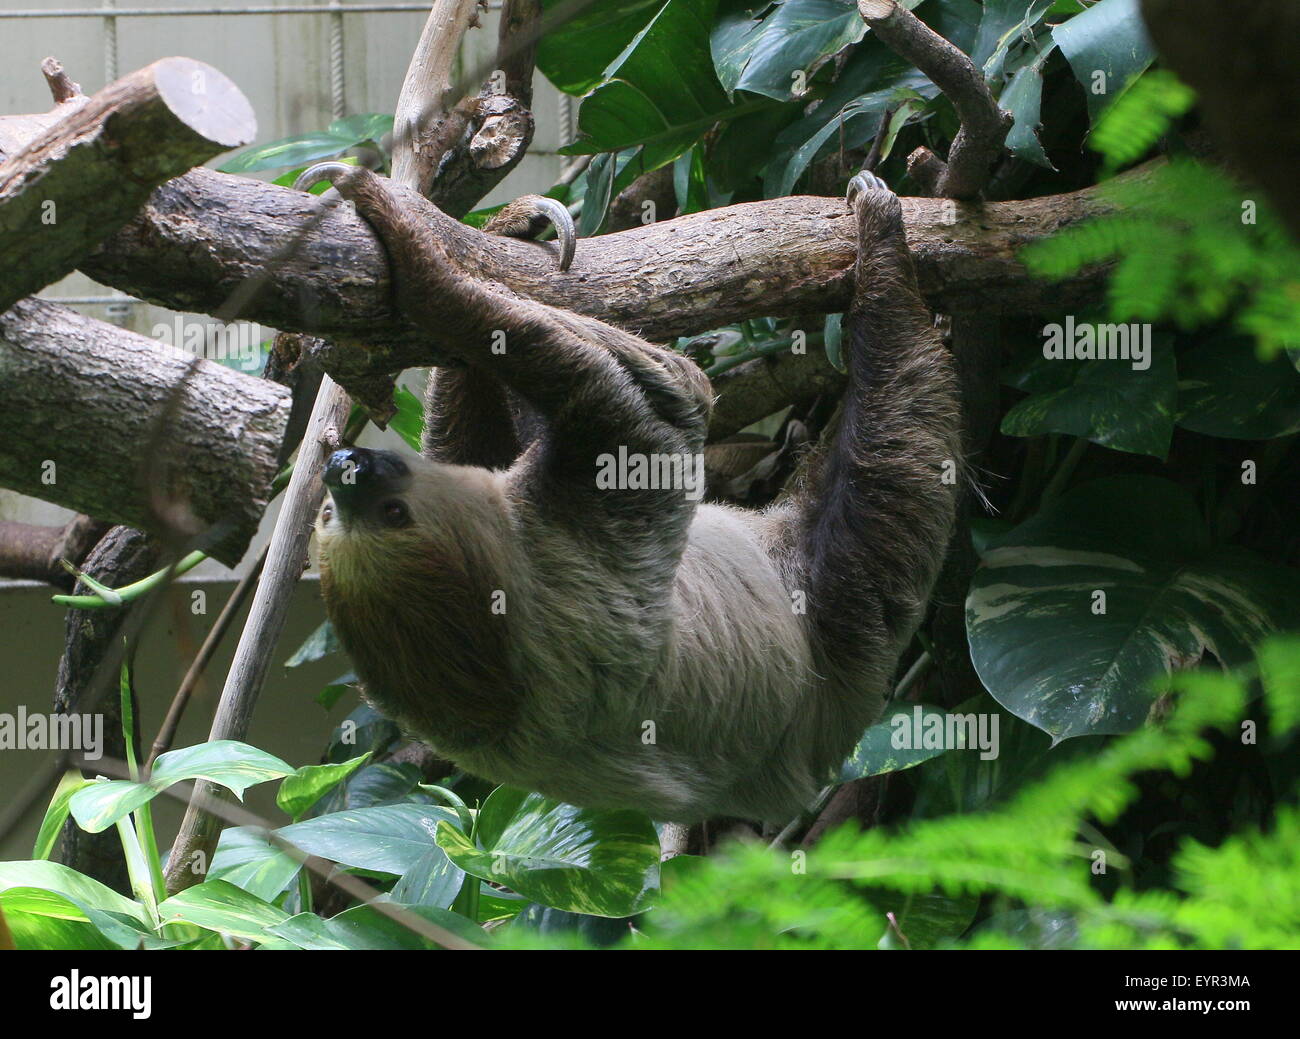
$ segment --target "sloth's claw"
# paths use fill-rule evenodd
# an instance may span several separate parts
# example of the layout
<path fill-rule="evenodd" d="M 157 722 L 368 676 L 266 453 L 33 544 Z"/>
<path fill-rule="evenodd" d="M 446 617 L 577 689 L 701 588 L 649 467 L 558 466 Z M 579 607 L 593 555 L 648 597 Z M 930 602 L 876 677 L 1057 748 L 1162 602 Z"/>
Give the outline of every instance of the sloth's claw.
<path fill-rule="evenodd" d="M 563 272 L 569 270 L 576 248 L 576 228 L 567 207 L 555 199 L 537 195 L 527 195 L 513 201 L 488 220 L 482 229 L 487 233 L 519 238 L 534 239 L 548 223 L 554 227 L 560 247 L 559 270 Z"/>
<path fill-rule="evenodd" d="M 868 191 L 877 190 L 890 191 L 888 185 L 871 170 L 860 170 L 849 182 L 846 191 L 846 199 L 849 207 L 853 208 L 858 197 Z"/>

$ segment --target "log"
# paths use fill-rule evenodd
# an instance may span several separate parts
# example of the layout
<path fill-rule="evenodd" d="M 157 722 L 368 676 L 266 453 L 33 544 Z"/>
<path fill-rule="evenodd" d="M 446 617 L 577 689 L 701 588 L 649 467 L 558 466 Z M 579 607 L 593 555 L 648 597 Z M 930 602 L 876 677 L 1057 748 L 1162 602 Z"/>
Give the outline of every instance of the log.
<path fill-rule="evenodd" d="M 283 387 L 190 355 L 52 303 L 28 298 L 0 316 L 0 436 L 0 485 L 111 522 L 175 536 L 178 532 L 211 538 L 210 554 L 230 566 L 239 561 L 267 505 L 278 466 L 277 456 L 290 411 L 290 393 Z"/>
<path fill-rule="evenodd" d="M 0 311 L 71 272 L 86 254 L 135 215 L 158 185 L 255 136 L 256 122 L 250 105 L 232 82 L 214 68 L 190 58 L 165 58 L 118 80 L 81 104 L 65 104 L 65 116 L 49 124 L 0 166 Z"/>
<path fill-rule="evenodd" d="M 343 203 L 304 232 L 292 250 L 285 249 L 286 229 L 305 227 L 316 205 L 315 197 L 265 183 L 199 169 L 157 188 L 144 210 L 80 266 L 90 277 L 140 297 L 178 310 L 214 313 L 237 288 L 255 281 L 238 316 L 284 330 L 300 331 L 334 340 L 320 357 L 328 373 L 351 392 L 370 376 L 439 362 L 440 353 L 393 309 L 387 266 L 381 246 L 349 205 Z M 751 316 L 838 312 L 848 306 L 855 246 L 853 223 L 842 199 L 796 196 L 705 211 L 580 242 L 571 271 L 556 274 L 556 245 L 490 236 L 444 216 L 436 228 L 449 251 L 471 269 L 521 295 L 601 318 L 657 341 L 700 332 Z M 932 309 L 946 313 L 1021 314 L 1083 306 L 1098 300 L 1105 272 L 1096 268 L 1059 282 L 1031 278 L 1015 257 L 1022 246 L 1109 208 L 1096 187 L 1064 194 L 1010 202 L 968 203 L 922 198 L 903 198 L 904 215 L 923 293 Z M 1127 176 L 1142 177 L 1157 164 L 1150 164 Z"/>

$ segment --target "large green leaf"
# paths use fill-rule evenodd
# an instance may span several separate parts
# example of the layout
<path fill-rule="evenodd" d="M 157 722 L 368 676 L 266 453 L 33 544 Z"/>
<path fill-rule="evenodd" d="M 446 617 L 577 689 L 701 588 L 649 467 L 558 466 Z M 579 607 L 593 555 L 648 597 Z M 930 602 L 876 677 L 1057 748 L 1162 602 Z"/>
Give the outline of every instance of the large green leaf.
<path fill-rule="evenodd" d="M 145 908 L 63 864 L 41 861 L 0 863 L 0 907 L 20 949 L 129 949 L 158 941 L 149 925 Z"/>
<path fill-rule="evenodd" d="M 326 132 L 315 132 L 289 137 L 250 149 L 223 164 L 219 169 L 226 173 L 248 173 L 289 166 L 305 166 L 315 161 L 333 157 L 353 146 L 356 142 L 345 137 Z"/>
<path fill-rule="evenodd" d="M 606 70 L 606 79 L 585 98 L 579 112 L 579 128 L 584 136 L 571 149 L 576 153 L 598 153 L 643 145 L 645 169 L 652 170 L 676 158 L 724 116 L 733 117 L 755 109 L 753 104 L 733 106 L 716 78 L 708 47 L 708 33 L 716 0 L 669 0 Z"/>
<path fill-rule="evenodd" d="M 986 80 L 993 81 L 1001 76 L 1008 57 L 1017 48 L 1025 46 L 1033 35 L 1032 31 L 1052 4 L 1050 0 L 984 0 L 982 17 L 970 55 L 974 64 L 981 69 Z"/>
<path fill-rule="evenodd" d="M 461 888 L 465 877 L 464 872 L 450 861 L 444 851 L 438 847 L 433 847 L 413 866 L 406 871 L 394 886 L 391 893 L 393 900 L 406 904 L 446 908 L 450 906 Z"/>
<path fill-rule="evenodd" d="M 210 880 L 183 890 L 158 905 L 159 916 L 164 923 L 185 922 L 224 934 L 252 941 L 263 941 L 272 936 L 272 928 L 288 919 L 288 913 L 226 881 Z"/>
<path fill-rule="evenodd" d="M 301 850 L 351 867 L 399 875 L 419 865 L 429 852 L 435 850 L 434 835 L 438 822 L 458 823 L 455 811 L 434 805 L 404 804 L 348 810 L 288 825 L 275 832 Z"/>
<path fill-rule="evenodd" d="M 1055 170 L 1038 140 L 1037 131 L 1041 121 L 1040 115 L 1043 80 L 1043 67 L 1056 45 L 1045 46 L 1029 61 L 1016 71 L 999 98 L 999 106 L 1013 115 L 1013 125 L 1006 138 L 1006 147 L 1017 157 L 1049 169 Z"/>
<path fill-rule="evenodd" d="M 1273 628 L 1294 622 L 1300 585 L 1296 574 L 1243 550 L 1213 546 L 1196 505 L 1187 491 L 1164 479 L 1120 475 L 1077 487 L 991 545 L 973 579 L 966 612 L 972 659 L 985 686 L 1004 707 L 1059 739 L 1078 735 L 1126 732 L 1142 725 L 1155 698 L 1151 680 L 1174 669 L 1193 665 L 1208 651 L 1227 666 L 1249 659 L 1253 645 Z"/>
<path fill-rule="evenodd" d="M 780 101 L 791 99 L 795 72 L 810 74 L 824 61 L 862 38 L 867 28 L 852 0 L 789 0 L 772 9 L 755 8 L 751 0 L 726 0 L 709 38 L 716 74 L 729 96 L 741 89 Z M 913 7 L 918 0 L 903 5 Z"/>
<path fill-rule="evenodd" d="M 1248 341 L 1238 338 L 1225 338 L 1199 345 L 1179 358 L 1179 425 L 1193 431 L 1219 437 L 1243 439 L 1270 439 L 1300 431 L 1300 374 L 1282 353 L 1267 361 L 1259 360 Z"/>
<path fill-rule="evenodd" d="M 74 793 L 69 804 L 72 815 L 83 829 L 93 833 L 106 829 L 172 785 L 186 780 L 203 779 L 230 790 L 238 796 L 249 786 L 290 775 L 294 770 L 279 758 L 238 741 L 218 740 L 163 754 L 156 761 L 147 784 L 121 780 L 96 782 Z"/>
<path fill-rule="evenodd" d="M 298 948 L 310 950 L 401 950 L 432 949 L 438 946 L 372 906 L 362 905 L 345 911 L 328 920 L 312 914 L 300 914 L 269 928 L 272 932 Z M 406 911 L 438 925 L 478 945 L 489 945 L 490 941 L 485 931 L 459 914 L 427 906 L 402 906 Z"/>
<path fill-rule="evenodd" d="M 282 781 L 276 797 L 277 806 L 292 818 L 297 819 L 338 784 L 344 781 L 370 758 L 371 753 L 367 752 L 346 762 L 301 767 Z"/>
<path fill-rule="evenodd" d="M 577 7 L 569 0 L 543 0 L 549 21 L 562 12 L 565 20 L 549 23 L 539 42 L 536 66 L 559 90 L 575 95 L 585 94 L 605 78 L 605 71 L 664 6 L 665 0 L 590 0 Z"/>
<path fill-rule="evenodd" d="M 222 831 L 217 848 L 206 876 L 208 880 L 224 880 L 266 901 L 272 901 L 290 885 L 302 867 L 295 858 L 268 842 L 259 827 L 231 827 Z"/>
<path fill-rule="evenodd" d="M 1002 419 L 1001 432 L 1015 437 L 1056 433 L 1082 437 L 1115 450 L 1166 457 L 1172 435 L 1178 392 L 1174 355 L 1166 337 L 1156 336 L 1151 346 L 1149 368 L 1135 371 L 1130 361 L 1119 359 L 1048 359 L 1037 355 L 1006 381 L 1033 394 L 1012 407 Z"/>
<path fill-rule="evenodd" d="M 891 926 L 885 930 L 878 944 L 880 949 L 934 949 L 959 938 L 969 927 L 979 906 L 980 897 L 975 894 L 948 895 L 939 892 L 913 893 L 873 891 L 867 895 L 869 901 L 891 917 Z"/>
<path fill-rule="evenodd" d="M 534 901 L 565 911 L 608 917 L 625 917 L 641 910 L 658 886 L 659 840 L 650 819 L 634 811 L 598 812 L 569 805 L 513 788 L 499 787 L 488 798 L 479 814 L 477 848 L 462 831 L 449 825 L 438 827 L 437 841 L 456 865 L 472 875 L 504 885 Z"/>
<path fill-rule="evenodd" d="M 909 737 L 917 728 L 914 723 L 920 711 L 921 726 L 944 725 L 948 714 L 941 709 L 919 704 L 896 705 L 880 721 L 868 728 L 855 748 L 841 765 L 838 780 L 842 783 L 865 777 L 911 768 L 950 749 L 945 743 L 933 745 L 910 746 L 916 741 Z M 909 738 L 903 740 L 904 731 Z"/>
<path fill-rule="evenodd" d="M 1154 58 L 1155 53 L 1140 14 L 1138 0 L 1101 0 L 1097 3 L 1052 29 L 1052 35 L 1084 89 L 1090 115 L 1094 121 L 1109 103 L 1121 94 L 1130 81 L 1147 67 Z M 1100 72 L 1105 79 L 1096 78 Z"/>
<path fill-rule="evenodd" d="M 149 927 L 148 914 L 143 906 L 95 880 L 60 862 L 46 862 L 41 859 L 22 862 L 0 862 L 0 905 L 10 905 L 6 898 L 12 890 L 14 908 L 32 909 L 31 892 L 16 892 L 16 888 L 37 888 L 61 897 L 82 911 L 82 919 L 86 919 L 85 910 L 94 909 L 135 921 L 141 927 Z"/>

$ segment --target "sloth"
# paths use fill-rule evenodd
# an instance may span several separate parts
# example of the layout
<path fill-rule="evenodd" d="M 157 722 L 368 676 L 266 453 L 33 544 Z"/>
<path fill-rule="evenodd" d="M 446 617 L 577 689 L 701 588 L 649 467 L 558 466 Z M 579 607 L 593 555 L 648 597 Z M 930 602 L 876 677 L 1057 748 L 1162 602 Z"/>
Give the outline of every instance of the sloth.
<path fill-rule="evenodd" d="M 703 450 L 713 396 L 709 380 L 692 360 L 595 319 L 533 301 L 457 267 L 431 231 L 426 201 L 365 170 L 339 167 L 329 177 L 383 242 L 399 309 L 461 364 L 438 370 L 430 391 L 424 457 L 407 459 L 389 452 L 346 447 L 329 457 L 323 479 L 330 493 L 316 524 L 323 602 L 371 704 L 468 772 L 585 808 L 639 810 L 659 820 L 688 823 L 719 815 L 781 823 L 806 808 L 883 707 L 901 653 L 920 622 L 953 526 L 960 456 L 957 387 L 952 365 L 918 290 L 896 195 L 870 172 L 855 176 L 848 195 L 859 235 L 852 302 L 844 323 L 849 382 L 833 432 L 808 456 L 784 497 L 760 512 L 704 503 L 666 479 L 600 484 L 597 469 L 609 457 L 692 458 Z"/>

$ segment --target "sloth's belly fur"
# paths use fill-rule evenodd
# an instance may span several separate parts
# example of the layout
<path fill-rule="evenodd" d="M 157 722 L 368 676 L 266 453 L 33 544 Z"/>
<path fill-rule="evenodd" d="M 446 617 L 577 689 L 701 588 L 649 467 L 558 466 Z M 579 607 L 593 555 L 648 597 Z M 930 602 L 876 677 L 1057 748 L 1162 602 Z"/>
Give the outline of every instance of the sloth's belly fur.
<path fill-rule="evenodd" d="M 762 542 L 763 517 L 707 504 L 697 509 L 671 586 L 662 576 L 670 561 L 655 557 L 646 538 L 646 559 L 636 558 L 637 544 L 625 544 L 619 559 L 603 561 L 542 525 L 516 524 L 498 571 L 507 604 L 505 644 L 473 645 L 475 630 L 459 617 L 456 637 L 440 638 L 437 624 L 423 633 L 425 645 L 415 666 L 411 649 L 396 653 L 379 631 L 360 631 L 340 577 L 340 544 L 330 548 L 336 580 L 325 589 L 335 623 L 374 704 L 471 773 L 591 808 L 637 808 L 660 820 L 686 822 L 717 815 L 784 821 L 808 804 L 834 767 L 880 710 L 881 692 L 861 674 L 850 683 L 820 671 L 795 589 L 787 587 Z M 447 677 L 465 672 L 453 659 L 456 653 L 500 655 L 517 713 L 487 739 L 461 740 L 438 702 L 465 705 L 478 691 Z M 394 601 L 387 617 L 398 616 L 403 606 Z"/>

